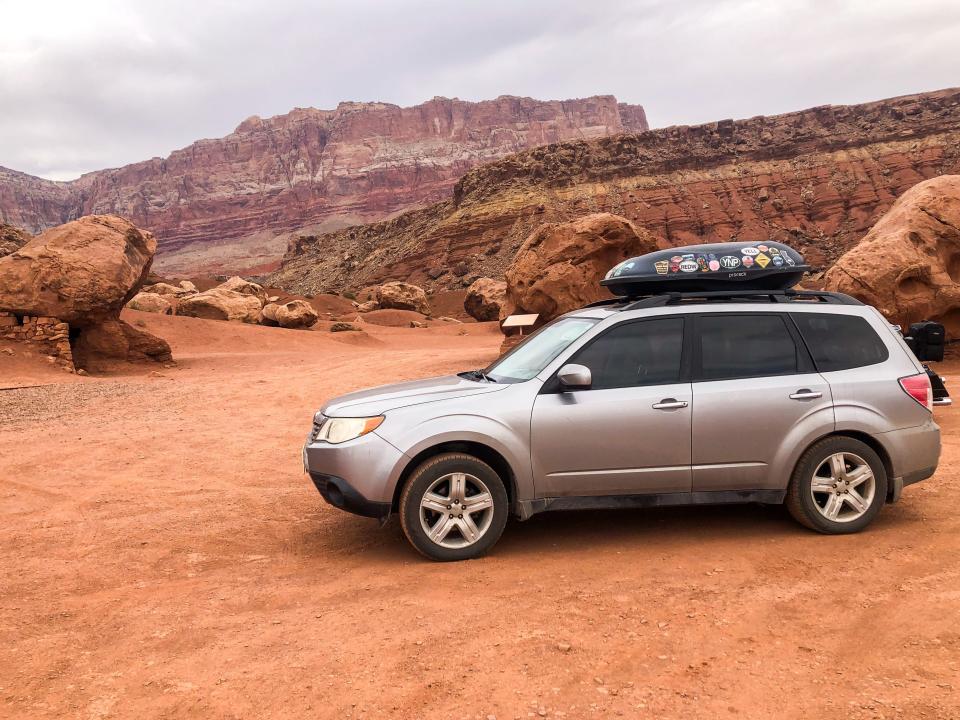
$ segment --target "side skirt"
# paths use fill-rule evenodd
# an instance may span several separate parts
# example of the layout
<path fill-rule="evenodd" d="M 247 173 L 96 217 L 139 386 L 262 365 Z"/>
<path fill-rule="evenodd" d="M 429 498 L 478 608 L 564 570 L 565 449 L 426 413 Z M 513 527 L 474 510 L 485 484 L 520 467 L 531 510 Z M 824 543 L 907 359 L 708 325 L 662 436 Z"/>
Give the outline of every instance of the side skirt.
<path fill-rule="evenodd" d="M 675 506 L 754 503 L 775 504 L 783 504 L 786 490 L 757 490 L 703 491 L 680 493 L 592 496 L 571 496 L 539 499 L 517 502 L 518 516 L 522 521 L 542 512 L 553 511 L 607 509 L 630 509 Z"/>

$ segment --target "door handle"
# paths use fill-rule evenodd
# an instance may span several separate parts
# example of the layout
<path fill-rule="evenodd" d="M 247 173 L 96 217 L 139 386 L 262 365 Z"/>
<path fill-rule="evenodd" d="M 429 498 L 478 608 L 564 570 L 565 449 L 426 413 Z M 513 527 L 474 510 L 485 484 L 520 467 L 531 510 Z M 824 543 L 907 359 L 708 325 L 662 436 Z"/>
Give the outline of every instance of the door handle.
<path fill-rule="evenodd" d="M 688 407 L 688 402 L 675 400 L 674 398 L 666 398 L 661 401 L 652 405 L 653 409 L 661 410 L 678 409 Z"/>
<path fill-rule="evenodd" d="M 817 399 L 822 397 L 822 392 L 817 392 L 806 389 L 802 389 L 789 395 L 789 398 L 795 400 L 802 400 Z"/>

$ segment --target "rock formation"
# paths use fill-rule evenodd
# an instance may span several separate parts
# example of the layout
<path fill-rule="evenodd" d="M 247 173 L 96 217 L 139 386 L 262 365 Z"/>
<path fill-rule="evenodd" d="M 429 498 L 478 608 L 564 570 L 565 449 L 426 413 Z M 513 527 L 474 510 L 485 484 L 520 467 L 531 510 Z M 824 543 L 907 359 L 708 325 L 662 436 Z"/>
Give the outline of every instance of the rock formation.
<path fill-rule="evenodd" d="M 169 315 L 174 314 L 174 302 L 163 295 L 155 293 L 141 291 L 128 302 L 126 307 L 133 310 Z"/>
<path fill-rule="evenodd" d="M 385 283 L 378 288 L 376 301 L 379 308 L 386 309 L 411 310 L 427 315 L 431 314 L 427 296 L 423 289 L 415 285 L 397 281 Z"/>
<path fill-rule="evenodd" d="M 219 286 L 209 290 L 182 298 L 177 301 L 176 314 L 198 318 L 249 323 L 259 323 L 263 302 L 254 295 L 242 293 Z"/>
<path fill-rule="evenodd" d="M 456 180 L 471 168 L 527 148 L 574 138 L 587 138 L 648 129 L 642 107 L 620 104 L 611 96 L 549 102 L 508 96 L 477 103 L 439 97 L 409 109 L 383 103 L 342 103 L 334 110 L 300 109 L 272 118 L 249 117 L 225 138 L 199 141 L 162 159 L 156 158 L 117 169 L 95 171 L 69 183 L 51 182 L 0 167 L 0 220 L 37 232 L 82 215 L 107 212 L 120 214 L 157 235 L 160 245 L 157 265 L 168 273 L 242 271 L 277 265 L 286 244 L 285 232 L 326 231 L 383 218 L 446 197 Z"/>
<path fill-rule="evenodd" d="M 88 327 L 116 317 L 125 304 L 135 293 L 149 269 L 157 243 L 150 234 L 140 230 L 124 219 L 114 216 L 89 216 L 49 230 L 38 236 L 14 253 L 0 260 L 0 309 L 29 315 L 55 317 L 76 327 Z"/>
<path fill-rule="evenodd" d="M 589 215 L 573 222 L 545 224 L 531 234 L 520 248 L 513 263 L 506 272 L 506 299 L 500 311 L 501 319 L 513 314 L 539 313 L 537 327 L 564 313 L 611 295 L 599 283 L 610 268 L 628 258 L 658 249 L 657 240 L 645 230 L 639 229 L 625 218 L 606 213 Z"/>
<path fill-rule="evenodd" d="M 303 300 L 295 299 L 281 304 L 275 303 L 270 303 L 264 306 L 261 312 L 260 320 L 261 324 L 269 326 L 277 326 L 290 329 L 308 329 L 318 321 L 319 315 L 309 303 Z"/>
<path fill-rule="evenodd" d="M 944 323 L 951 336 L 960 335 L 960 175 L 946 175 L 919 183 L 902 195 L 861 241 L 838 260 L 824 278 L 825 288 L 847 293 L 878 308 L 887 318 L 904 326 L 925 319 L 933 319 Z"/>
<path fill-rule="evenodd" d="M 32 318 L 38 318 L 47 324 L 62 323 L 67 325 L 68 338 L 73 348 L 74 361 L 82 367 L 89 361 L 101 357 L 136 360 L 147 358 L 164 361 L 171 359 L 169 346 L 160 339 L 133 329 L 119 320 L 120 311 L 137 292 L 149 270 L 156 247 L 154 238 L 122 218 L 114 216 L 89 216 L 46 231 L 13 253 L 0 259 L 0 311 L 15 316 L 22 325 Z"/>
<path fill-rule="evenodd" d="M 0 223 L 0 258 L 12 253 L 27 243 L 32 238 L 29 234 L 13 226 Z"/>
<path fill-rule="evenodd" d="M 256 297 L 260 302 L 261 306 L 267 302 L 267 295 L 263 287 L 256 283 L 244 279 L 238 276 L 234 276 L 229 278 L 216 288 L 219 290 L 235 292 L 244 295 Z"/>
<path fill-rule="evenodd" d="M 387 221 L 292 240 L 280 270 L 271 275 L 270 284 L 303 294 L 403 279 L 431 290 L 464 288 L 477 277 L 501 278 L 523 240 L 542 223 L 563 222 L 602 210 L 622 216 L 673 245 L 735 240 L 779 239 L 801 250 L 814 265 L 828 265 L 857 242 L 904 191 L 921 180 L 960 171 L 960 90 L 953 89 L 852 106 L 826 106 L 783 115 L 660 129 L 642 133 L 559 143 L 519 153 L 470 171 L 460 180 L 447 200 Z"/>
<path fill-rule="evenodd" d="M 197 292 L 195 287 L 189 290 L 181 285 L 176 286 L 163 282 L 159 282 L 153 284 L 144 286 L 141 290 L 141 294 L 153 294 L 173 299 L 184 297 L 188 296 Z"/>
<path fill-rule="evenodd" d="M 161 339 L 149 333 L 139 330 L 120 320 L 114 319 L 105 321 L 81 332 L 73 347 L 74 360 L 79 367 L 87 367 L 91 362 L 101 358 L 114 358 L 135 361 L 149 360 L 161 362 L 172 360 L 170 346 Z"/>
<path fill-rule="evenodd" d="M 464 309 L 470 316 L 479 321 L 486 321 L 497 320 L 500 315 L 501 306 L 504 304 L 506 296 L 506 282 L 489 278 L 479 278 L 469 286 L 464 302 Z"/>

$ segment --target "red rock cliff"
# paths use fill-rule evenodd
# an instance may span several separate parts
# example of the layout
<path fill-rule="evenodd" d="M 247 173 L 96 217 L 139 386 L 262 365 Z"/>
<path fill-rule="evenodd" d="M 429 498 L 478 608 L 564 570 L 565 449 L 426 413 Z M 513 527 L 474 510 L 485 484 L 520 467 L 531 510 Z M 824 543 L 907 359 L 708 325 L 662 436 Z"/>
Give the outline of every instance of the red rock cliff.
<path fill-rule="evenodd" d="M 156 267 L 167 271 L 242 270 L 279 261 L 287 239 L 277 235 L 292 230 L 327 231 L 383 218 L 447 197 L 455 181 L 473 167 L 531 147 L 576 138 L 592 138 L 648 128 L 642 107 L 617 103 L 613 96 L 550 102 L 506 96 L 477 103 L 439 97 L 409 109 L 382 103 L 342 103 L 334 110 L 299 109 L 270 119 L 248 118 L 224 139 L 202 140 L 163 159 L 157 158 L 116 169 L 92 172 L 71 183 L 56 183 L 0 168 L 0 220 L 35 232 L 90 213 L 116 213 L 153 232 L 160 242 Z"/>
<path fill-rule="evenodd" d="M 294 237 L 281 267 L 270 282 L 304 293 L 402 279 L 435 289 L 465 287 L 477 276 L 500 278 L 526 236 L 543 223 L 568 221 L 591 213 L 608 212 L 623 216 L 671 245 L 738 240 L 781 239 L 804 252 L 813 265 L 828 265 L 863 236 L 899 195 L 921 180 L 944 174 L 960 173 L 960 90 L 953 89 L 851 106 L 826 106 L 782 115 L 668 128 L 582 141 L 569 141 L 521 152 L 467 172 L 446 201 L 381 222 L 322 235 Z"/>

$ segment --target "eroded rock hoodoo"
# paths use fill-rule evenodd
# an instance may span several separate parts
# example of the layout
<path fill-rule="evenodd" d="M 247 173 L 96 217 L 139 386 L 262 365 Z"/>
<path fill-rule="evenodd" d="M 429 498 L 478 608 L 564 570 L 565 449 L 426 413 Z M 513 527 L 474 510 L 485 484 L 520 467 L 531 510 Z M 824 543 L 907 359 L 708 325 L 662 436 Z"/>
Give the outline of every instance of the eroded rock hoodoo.
<path fill-rule="evenodd" d="M 61 359 L 70 351 L 72 363 L 84 368 L 95 359 L 143 360 L 168 361 L 172 359 L 169 345 L 161 339 L 136 329 L 119 320 L 120 311 L 137 292 L 149 271 L 156 248 L 154 237 L 118 216 L 101 215 L 85 217 L 48 230 L 0 260 L 0 311 L 6 318 L 8 336 L 19 334 L 24 342 L 31 339 L 21 330 L 25 326 L 56 328 L 57 341 L 64 350 Z"/>
<path fill-rule="evenodd" d="M 943 323 L 951 335 L 960 334 L 960 175 L 945 175 L 921 182 L 904 193 L 858 244 L 842 256 L 823 278 L 826 289 L 844 292 L 878 308 L 890 320 L 904 325 L 925 319 L 933 319 Z"/>

